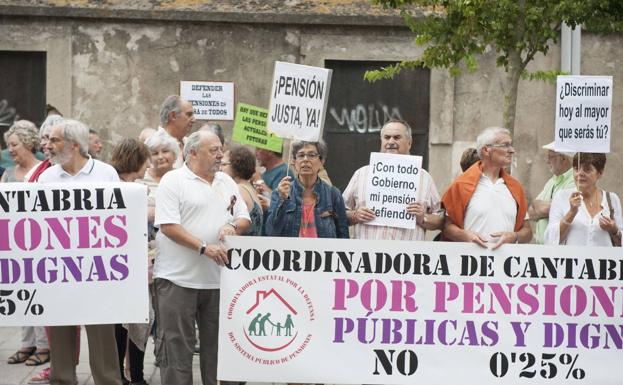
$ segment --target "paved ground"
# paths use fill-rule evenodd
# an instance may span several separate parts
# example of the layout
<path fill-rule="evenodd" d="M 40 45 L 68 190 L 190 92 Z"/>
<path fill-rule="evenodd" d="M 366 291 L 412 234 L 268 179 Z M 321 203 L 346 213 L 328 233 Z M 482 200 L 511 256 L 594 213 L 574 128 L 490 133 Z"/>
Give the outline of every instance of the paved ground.
<path fill-rule="evenodd" d="M 7 358 L 11 355 L 19 348 L 21 337 L 21 332 L 20 328 L 12 327 L 0 327 L 0 385 L 18 385 L 27 384 L 29 379 L 34 375 L 47 366 L 29 367 L 22 364 L 17 364 L 11 365 L 7 364 Z M 80 385 L 94 385 L 90 372 L 88 359 L 87 340 L 84 328 L 82 328 L 80 361 L 77 370 L 78 381 Z M 154 366 L 153 341 L 150 340 L 146 349 L 145 364 L 144 372 L 146 381 L 151 385 L 161 385 L 159 372 L 158 368 Z M 200 377 L 198 357 L 196 356 L 193 364 L 194 382 L 200 385 Z"/>

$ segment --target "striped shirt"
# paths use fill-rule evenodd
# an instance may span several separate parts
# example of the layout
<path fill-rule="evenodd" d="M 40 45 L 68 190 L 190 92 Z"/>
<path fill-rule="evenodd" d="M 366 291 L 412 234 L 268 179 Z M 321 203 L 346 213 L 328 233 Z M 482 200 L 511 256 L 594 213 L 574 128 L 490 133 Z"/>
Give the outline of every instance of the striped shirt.
<path fill-rule="evenodd" d="M 413 229 L 398 228 L 394 227 L 369 225 L 364 223 L 353 224 L 353 239 L 360 239 L 399 240 L 425 240 L 426 230 L 418 225 Z M 366 206 L 366 188 L 369 166 L 366 165 L 355 172 L 348 185 L 343 193 L 343 198 L 347 209 L 352 210 Z M 417 201 L 426 204 L 428 213 L 441 214 L 441 208 L 440 197 L 433 180 L 429 173 L 422 168 L 417 196 Z"/>

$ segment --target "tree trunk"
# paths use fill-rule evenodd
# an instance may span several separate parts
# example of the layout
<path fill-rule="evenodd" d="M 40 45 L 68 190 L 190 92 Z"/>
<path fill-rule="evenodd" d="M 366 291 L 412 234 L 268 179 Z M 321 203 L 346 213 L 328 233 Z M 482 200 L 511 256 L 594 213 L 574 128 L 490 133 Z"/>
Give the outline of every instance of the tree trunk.
<path fill-rule="evenodd" d="M 521 74 L 523 70 L 520 54 L 519 52 L 514 52 L 509 55 L 509 68 L 506 77 L 506 81 L 504 103 L 504 113 L 503 117 L 504 127 L 510 130 L 512 136 L 514 136 L 514 129 L 516 113 L 516 109 L 518 90 L 518 86 Z"/>

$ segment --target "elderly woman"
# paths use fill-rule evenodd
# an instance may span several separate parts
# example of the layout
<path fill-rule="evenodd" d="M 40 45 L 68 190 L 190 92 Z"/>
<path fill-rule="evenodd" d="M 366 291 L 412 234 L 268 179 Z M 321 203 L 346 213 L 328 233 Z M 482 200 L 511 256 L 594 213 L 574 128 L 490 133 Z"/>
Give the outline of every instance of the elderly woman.
<path fill-rule="evenodd" d="M 282 179 L 272 195 L 266 227 L 266 235 L 273 236 L 320 238 L 349 238 L 347 219 L 344 202 L 338 189 L 328 185 L 317 176 L 323 165 L 323 159 L 326 159 L 327 151 L 326 145 L 321 141 L 319 142 L 297 142 L 292 145 L 292 155 L 295 160 L 294 167 L 297 173 L 297 178 L 288 175 Z"/>
<path fill-rule="evenodd" d="M 28 181 L 30 177 L 40 163 L 35 154 L 39 146 L 39 140 L 38 131 L 35 125 L 31 122 L 24 120 L 19 120 L 14 123 L 5 134 L 5 141 L 7 144 L 9 153 L 16 166 L 7 168 L 1 178 L 0 182 L 23 182 Z"/>
<path fill-rule="evenodd" d="M 259 196 L 252 184 L 251 180 L 255 172 L 256 162 L 254 153 L 246 147 L 240 146 L 235 146 L 225 153 L 221 163 L 222 171 L 229 175 L 237 183 L 241 195 L 244 200 L 251 219 L 251 226 L 247 232 L 241 235 L 258 236 L 261 234 L 263 219 L 263 213 Z"/>
<path fill-rule="evenodd" d="M 126 138 L 116 145 L 113 149 L 111 161 L 111 165 L 115 168 L 121 180 L 127 182 L 133 182 L 144 177 L 149 161 L 150 153 L 146 145 L 136 139 L 128 139 Z"/>
<path fill-rule="evenodd" d="M 5 141 L 7 142 L 9 153 L 15 163 L 15 167 L 8 167 L 2 177 L 2 182 L 26 182 L 37 168 L 41 162 L 34 156 L 39 146 L 39 134 L 35 124 L 25 120 L 21 120 L 14 123 L 5 134 Z M 21 348 L 8 358 L 7 363 L 12 364 L 24 363 L 29 366 L 34 366 L 46 363 L 50 360 L 50 352 L 48 340 L 43 327 L 31 327 L 22 327 L 22 337 Z"/>
<path fill-rule="evenodd" d="M 148 189 L 148 220 L 151 225 L 153 223 L 155 212 L 155 198 L 158 185 L 163 175 L 172 170 L 179 156 L 180 150 L 178 142 L 172 137 L 164 132 L 155 132 L 144 141 L 150 152 L 150 166 L 142 179 L 137 182 L 147 185 Z"/>
<path fill-rule="evenodd" d="M 559 244 L 589 246 L 621 246 L 621 232 L 623 222 L 620 199 L 615 193 L 604 191 L 596 185 L 603 174 L 606 162 L 606 154 L 594 153 L 577 153 L 573 158 L 573 175 L 577 190 L 573 189 L 561 190 L 553 197 L 549 217 L 549 223 L 545 235 L 545 243 L 555 245 Z"/>

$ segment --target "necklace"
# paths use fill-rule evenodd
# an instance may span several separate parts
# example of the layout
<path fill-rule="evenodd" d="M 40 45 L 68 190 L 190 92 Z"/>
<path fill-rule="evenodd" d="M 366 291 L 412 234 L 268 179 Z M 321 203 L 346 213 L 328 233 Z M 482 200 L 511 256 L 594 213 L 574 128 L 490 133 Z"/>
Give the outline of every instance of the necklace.
<path fill-rule="evenodd" d="M 596 190 L 589 199 L 585 200 L 585 205 L 586 203 L 587 208 L 592 209 L 596 209 L 599 204 L 599 197 L 598 190 Z"/>

